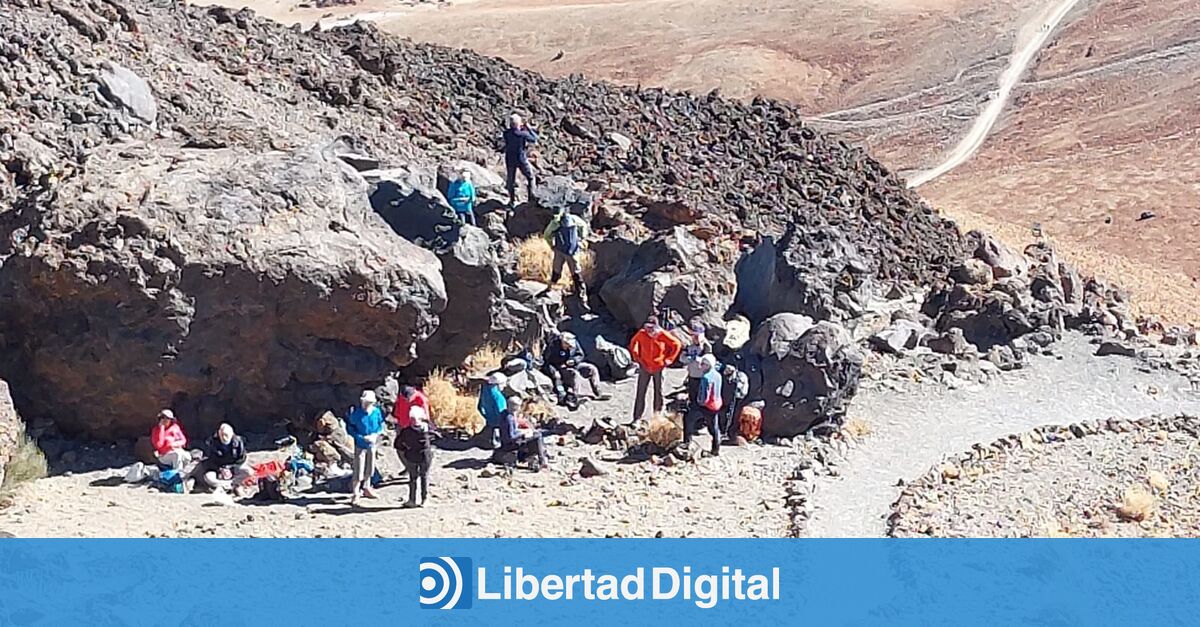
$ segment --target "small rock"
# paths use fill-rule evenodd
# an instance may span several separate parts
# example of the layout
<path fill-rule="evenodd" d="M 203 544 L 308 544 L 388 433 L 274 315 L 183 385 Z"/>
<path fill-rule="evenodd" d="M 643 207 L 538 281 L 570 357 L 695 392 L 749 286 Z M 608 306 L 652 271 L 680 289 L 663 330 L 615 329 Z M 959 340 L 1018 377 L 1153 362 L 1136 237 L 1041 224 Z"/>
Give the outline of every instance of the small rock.
<path fill-rule="evenodd" d="M 601 466 L 589 457 L 584 457 L 580 459 L 580 466 L 579 473 L 581 477 L 587 478 L 609 474 L 609 471 Z"/>
<path fill-rule="evenodd" d="M 1096 356 L 1108 356 L 1112 355 L 1130 357 L 1135 356 L 1136 352 L 1134 348 L 1125 343 L 1114 340 L 1103 340 L 1095 353 Z"/>

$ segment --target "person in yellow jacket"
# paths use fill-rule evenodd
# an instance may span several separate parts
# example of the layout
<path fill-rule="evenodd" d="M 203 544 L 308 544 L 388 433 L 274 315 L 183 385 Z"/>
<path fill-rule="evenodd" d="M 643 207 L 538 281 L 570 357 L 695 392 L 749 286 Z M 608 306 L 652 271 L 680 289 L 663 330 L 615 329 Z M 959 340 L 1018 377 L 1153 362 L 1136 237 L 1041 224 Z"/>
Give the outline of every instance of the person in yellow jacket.
<path fill-rule="evenodd" d="M 578 257 L 589 228 L 587 223 L 580 217 L 565 210 L 559 210 L 544 230 L 543 236 L 550 245 L 553 252 L 552 274 L 549 285 L 554 286 L 561 278 L 564 264 L 569 268 L 576 292 L 585 309 L 587 308 L 586 286 L 581 273 Z"/>

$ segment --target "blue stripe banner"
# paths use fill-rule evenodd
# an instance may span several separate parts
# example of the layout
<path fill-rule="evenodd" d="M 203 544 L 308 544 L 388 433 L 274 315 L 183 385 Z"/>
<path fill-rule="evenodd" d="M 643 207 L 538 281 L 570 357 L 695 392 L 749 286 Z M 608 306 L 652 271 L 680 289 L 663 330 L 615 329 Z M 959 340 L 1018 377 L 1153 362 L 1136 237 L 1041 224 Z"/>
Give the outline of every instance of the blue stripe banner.
<path fill-rule="evenodd" d="M 192 626 L 476 624 L 681 624 L 956 625 L 1195 625 L 1200 614 L 1200 586 L 1195 575 L 1200 559 L 1200 542 L 1193 540 L 701 540 L 25 540 L 0 540 L 0 625 L 173 625 Z"/>

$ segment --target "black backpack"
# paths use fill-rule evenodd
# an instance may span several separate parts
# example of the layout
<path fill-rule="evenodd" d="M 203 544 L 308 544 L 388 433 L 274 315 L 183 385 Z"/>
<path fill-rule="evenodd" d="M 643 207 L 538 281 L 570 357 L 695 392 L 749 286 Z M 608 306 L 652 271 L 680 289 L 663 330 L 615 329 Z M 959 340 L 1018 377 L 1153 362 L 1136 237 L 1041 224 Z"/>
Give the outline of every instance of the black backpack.
<path fill-rule="evenodd" d="M 559 226 L 554 233 L 553 238 L 553 245 L 556 250 L 565 254 L 573 256 L 579 252 L 580 244 L 580 235 L 578 226 L 575 225 L 569 214 L 565 214 L 562 218 Z"/>

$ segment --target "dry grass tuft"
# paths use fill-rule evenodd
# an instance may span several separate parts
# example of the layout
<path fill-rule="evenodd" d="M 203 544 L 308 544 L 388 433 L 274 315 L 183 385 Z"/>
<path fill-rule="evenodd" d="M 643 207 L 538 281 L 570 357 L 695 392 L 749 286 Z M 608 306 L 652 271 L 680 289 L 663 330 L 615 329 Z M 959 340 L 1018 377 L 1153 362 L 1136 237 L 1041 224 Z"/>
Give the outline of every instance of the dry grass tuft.
<path fill-rule="evenodd" d="M 0 485 L 0 492 L 7 491 L 22 483 L 42 478 L 48 474 L 48 465 L 44 455 L 33 438 L 29 437 L 22 426 L 17 433 L 17 445 L 11 458 L 3 468 L 3 481 Z"/>
<path fill-rule="evenodd" d="M 497 370 L 503 365 L 505 358 L 513 352 L 507 348 L 494 343 L 487 343 L 474 351 L 466 360 L 464 365 L 469 372 L 484 374 Z"/>
<path fill-rule="evenodd" d="M 842 428 L 843 433 L 852 438 L 859 439 L 864 438 L 872 432 L 871 425 L 864 419 L 860 416 L 853 416 L 846 421 Z"/>
<path fill-rule="evenodd" d="M 555 408 L 545 401 L 540 399 L 527 399 L 523 404 L 522 409 L 523 415 L 532 423 L 538 425 L 543 425 L 549 422 L 556 417 Z"/>
<path fill-rule="evenodd" d="M 521 279 L 548 283 L 551 277 L 553 268 L 553 250 L 544 238 L 535 235 L 519 242 L 517 246 L 517 274 Z M 579 255 L 580 269 L 586 283 L 590 283 L 594 276 L 594 254 L 585 248 Z M 568 270 L 564 268 L 563 276 L 557 285 L 562 286 L 569 285 L 571 278 Z"/>
<path fill-rule="evenodd" d="M 484 422 L 476 409 L 477 399 L 464 393 L 456 384 L 448 372 L 441 369 L 435 369 L 425 381 L 424 391 L 429 400 L 434 420 L 439 427 L 445 429 L 457 429 L 473 436 L 482 429 Z"/>
<path fill-rule="evenodd" d="M 683 440 L 683 418 L 681 414 L 672 413 L 670 414 L 656 414 L 650 419 L 645 439 L 662 449 L 670 449 Z"/>
<path fill-rule="evenodd" d="M 1151 488 L 1158 494 L 1165 494 L 1169 488 L 1169 481 L 1165 474 L 1161 472 L 1152 470 L 1148 473 L 1147 480 Z"/>
<path fill-rule="evenodd" d="M 1120 518 L 1127 521 L 1145 521 L 1152 515 L 1156 505 L 1156 499 L 1150 492 L 1139 486 L 1134 486 L 1125 490 L 1122 497 L 1122 502 L 1117 508 L 1117 513 Z"/>

